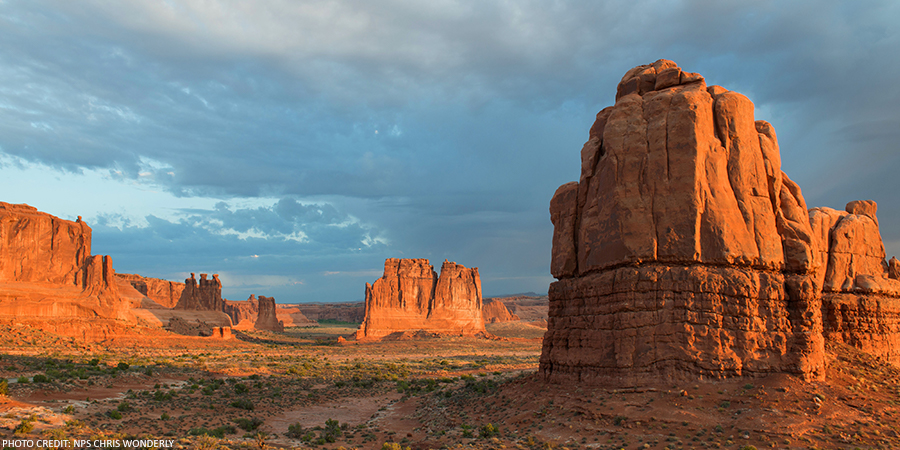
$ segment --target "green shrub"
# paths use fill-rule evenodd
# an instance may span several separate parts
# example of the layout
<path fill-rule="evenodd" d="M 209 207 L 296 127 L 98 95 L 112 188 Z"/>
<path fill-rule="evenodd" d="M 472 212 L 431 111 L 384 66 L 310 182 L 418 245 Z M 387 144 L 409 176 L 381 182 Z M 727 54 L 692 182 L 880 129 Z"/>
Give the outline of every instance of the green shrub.
<path fill-rule="evenodd" d="M 45 383 L 50 381 L 49 379 L 46 375 L 42 374 L 38 374 L 33 377 L 33 382 L 36 383 Z"/>
<path fill-rule="evenodd" d="M 6 379 L 2 379 L 1 381 L 0 379 L 0 396 L 7 396 L 9 391 L 8 388 L 8 382 Z"/>
<path fill-rule="evenodd" d="M 499 434 L 499 430 L 494 426 L 490 423 L 489 423 L 481 427 L 480 434 L 480 438 L 487 438 L 495 436 Z"/>
<path fill-rule="evenodd" d="M 121 412 L 125 412 L 130 411 L 133 409 L 129 403 L 125 401 L 123 401 L 117 405 L 117 411 Z"/>
<path fill-rule="evenodd" d="M 161 420 L 168 420 L 170 419 L 170 415 L 167 413 L 163 413 L 160 417 Z"/>
<path fill-rule="evenodd" d="M 122 415 L 119 411 L 115 410 L 110 410 L 105 414 L 112 419 L 116 420 L 120 420 L 123 416 Z"/>
<path fill-rule="evenodd" d="M 17 383 L 22 384 L 27 384 L 30 382 L 29 378 L 24 376 L 21 376 L 17 378 Z"/>
<path fill-rule="evenodd" d="M 247 419 L 245 418 L 237 418 L 232 421 L 237 424 L 239 428 L 249 432 L 255 430 L 264 423 L 262 419 L 256 418 Z M 298 426 L 300 424 L 294 424 Z"/>
<path fill-rule="evenodd" d="M 22 434 L 27 434 L 33 431 L 34 427 L 34 423 L 35 419 L 33 417 L 31 418 L 23 419 L 15 428 L 13 433 L 17 435 Z"/>
<path fill-rule="evenodd" d="M 234 392 L 237 394 L 243 394 L 249 392 L 249 390 L 248 386 L 242 383 L 236 383 L 234 387 Z"/>
<path fill-rule="evenodd" d="M 237 408 L 246 410 L 251 411 L 254 409 L 254 405 L 251 401 L 244 399 L 240 399 L 230 403 L 230 406 Z"/>
<path fill-rule="evenodd" d="M 327 419 L 325 423 L 325 428 L 322 433 L 321 437 L 325 439 L 326 442 L 330 443 L 334 443 L 342 434 L 341 425 L 340 427 L 339 421 L 331 419 Z"/>
<path fill-rule="evenodd" d="M 127 363 L 123 362 L 119 362 L 116 368 L 117 369 L 121 371 L 125 371 L 128 370 L 130 366 Z"/>

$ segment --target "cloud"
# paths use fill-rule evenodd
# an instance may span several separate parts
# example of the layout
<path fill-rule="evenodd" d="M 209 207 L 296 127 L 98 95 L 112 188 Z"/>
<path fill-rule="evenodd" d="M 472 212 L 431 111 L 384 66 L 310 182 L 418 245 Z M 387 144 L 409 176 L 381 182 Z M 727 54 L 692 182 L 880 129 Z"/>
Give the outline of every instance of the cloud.
<path fill-rule="evenodd" d="M 892 174 L 900 170 L 893 144 L 900 139 L 900 86 L 894 81 L 900 70 L 899 4 L 884 0 L 861 4 L 835 0 L 791 2 L 662 2 L 488 1 L 480 2 L 385 0 L 368 2 L 271 0 L 261 3 L 220 0 L 168 2 L 140 0 L 126 2 L 33 0 L 0 2 L 0 150 L 6 176 L 23 180 L 39 170 L 64 180 L 104 177 L 105 182 L 80 183 L 81 197 L 94 199 L 105 218 L 94 239 L 117 243 L 118 260 L 139 261 L 139 250 L 160 256 L 145 267 L 163 273 L 163 253 L 175 254 L 194 265 L 226 260 L 234 274 L 285 261 L 308 282 L 302 288 L 326 290 L 322 272 L 378 271 L 385 256 L 444 258 L 481 267 L 497 293 L 542 289 L 538 280 L 517 288 L 515 278 L 539 280 L 548 272 L 550 232 L 547 204 L 557 185 L 579 178 L 579 151 L 596 112 L 614 101 L 615 85 L 629 68 L 665 57 L 755 101 L 758 118 L 772 122 L 778 132 L 785 171 L 802 186 L 810 204 L 838 207 L 855 198 L 876 198 L 884 218 L 900 217 Z M 57 205 L 68 214 L 83 214 L 58 200 L 59 183 L 47 181 L 9 195 L 31 202 Z M 309 267 L 316 258 L 347 267 Z M 290 257 L 284 249 L 302 250 L 303 258 Z M 201 254 L 183 254 L 178 245 Z M 900 239 L 890 227 L 885 237 Z"/>

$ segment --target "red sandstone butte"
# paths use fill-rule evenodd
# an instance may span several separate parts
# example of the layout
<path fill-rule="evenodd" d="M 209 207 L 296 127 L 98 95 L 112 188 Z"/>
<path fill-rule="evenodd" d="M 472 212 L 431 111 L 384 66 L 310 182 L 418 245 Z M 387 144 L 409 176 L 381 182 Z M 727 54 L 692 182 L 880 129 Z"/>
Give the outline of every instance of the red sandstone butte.
<path fill-rule="evenodd" d="M 518 316 L 510 312 L 502 301 L 495 299 L 484 299 L 483 302 L 482 313 L 485 323 L 500 323 L 520 320 Z"/>
<path fill-rule="evenodd" d="M 777 138 L 770 123 L 755 120 L 753 103 L 742 95 L 717 86 L 707 86 L 704 77 L 683 71 L 672 61 L 663 60 L 629 70 L 618 86 L 615 105 L 600 111 L 581 152 L 581 180 L 561 186 L 551 200 L 550 213 L 554 228 L 551 273 L 559 280 L 551 284 L 549 320 L 540 363 L 540 373 L 547 381 L 631 383 L 649 379 L 750 376 L 781 372 L 818 380 L 824 376 L 824 349 L 819 291 L 816 281 L 818 251 L 801 189 L 781 171 Z"/>
<path fill-rule="evenodd" d="M 277 331 L 279 332 L 284 330 L 284 323 L 278 320 L 277 315 L 277 308 L 273 298 L 261 296 L 257 299 L 255 295 L 251 295 L 247 301 L 224 301 L 224 311 L 231 319 L 236 329 L 243 330 L 255 329 L 260 330 Z"/>
<path fill-rule="evenodd" d="M 427 259 L 401 259 L 391 258 L 386 260 L 383 276 L 372 284 L 366 284 L 366 304 L 365 317 L 357 333 L 357 339 L 377 339 L 396 333 L 423 331 L 431 333 L 462 335 L 474 335 L 485 332 L 482 311 L 481 283 L 477 267 L 469 269 L 453 262 L 444 261 L 439 278 Z"/>
<path fill-rule="evenodd" d="M 134 320 L 130 312 L 130 302 L 119 298 L 112 262 L 109 256 L 91 255 L 91 228 L 79 218 L 75 221 L 64 220 L 23 204 L 0 203 L 0 318 L 14 319 L 58 334 L 92 339 L 98 338 L 120 325 Z"/>
<path fill-rule="evenodd" d="M 208 311 L 224 311 L 224 302 L 221 294 L 222 286 L 217 274 L 213 274 L 212 279 L 207 278 L 208 274 L 200 274 L 199 285 L 194 273 L 191 273 L 191 277 L 185 280 L 184 289 L 180 298 L 174 309 L 183 310 Z"/>

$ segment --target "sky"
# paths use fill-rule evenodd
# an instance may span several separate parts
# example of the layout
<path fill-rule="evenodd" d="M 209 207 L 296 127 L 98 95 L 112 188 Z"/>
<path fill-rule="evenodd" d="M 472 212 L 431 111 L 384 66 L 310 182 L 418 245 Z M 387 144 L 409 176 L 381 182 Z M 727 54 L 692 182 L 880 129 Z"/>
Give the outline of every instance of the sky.
<path fill-rule="evenodd" d="M 365 285 L 381 276 L 385 258 L 428 258 L 437 271 L 445 258 L 480 270 L 484 296 L 548 291 L 552 228 L 547 207 L 556 188 L 580 175 L 580 151 L 597 111 L 613 103 L 618 80 L 631 67 L 667 58 L 717 84 L 746 95 L 756 104 L 756 118 L 771 121 L 778 134 L 784 172 L 801 186 L 808 205 L 842 209 L 849 200 L 875 199 L 888 257 L 900 253 L 900 26 L 900 1 L 528 1 L 374 0 L 370 1 L 92 0 L 0 0 L 0 201 L 29 204 L 66 220 L 82 216 L 93 229 L 93 254 L 111 254 L 116 271 L 181 281 L 191 273 L 220 273 L 225 298 L 242 301 L 251 294 L 273 296 L 278 303 L 362 301 Z"/>

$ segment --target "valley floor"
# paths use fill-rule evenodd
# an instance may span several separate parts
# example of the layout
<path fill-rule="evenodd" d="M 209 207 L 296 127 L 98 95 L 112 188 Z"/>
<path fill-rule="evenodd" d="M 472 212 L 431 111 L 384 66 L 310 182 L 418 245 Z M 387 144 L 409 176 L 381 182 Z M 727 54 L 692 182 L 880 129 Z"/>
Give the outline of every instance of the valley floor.
<path fill-rule="evenodd" d="M 359 344 L 352 340 L 354 325 L 330 325 L 313 328 L 290 328 L 283 333 L 241 333 L 231 342 L 192 337 L 171 342 L 114 341 L 87 346 L 26 328 L 0 327 L 0 377 L 8 380 L 8 396 L 0 396 L 0 440 L 52 439 L 57 448 L 78 448 L 72 440 L 125 442 L 136 439 L 156 439 L 157 448 L 247 448 L 285 447 L 290 448 L 398 449 L 457 448 L 603 449 L 724 448 L 744 450 L 770 448 L 839 449 L 900 448 L 900 392 L 898 368 L 845 347 L 828 348 L 830 361 L 826 383 L 804 383 L 790 376 L 720 381 L 657 384 L 628 389 L 544 384 L 536 374 L 541 347 L 540 333 L 527 324 L 489 325 L 497 339 L 447 337 Z"/>

